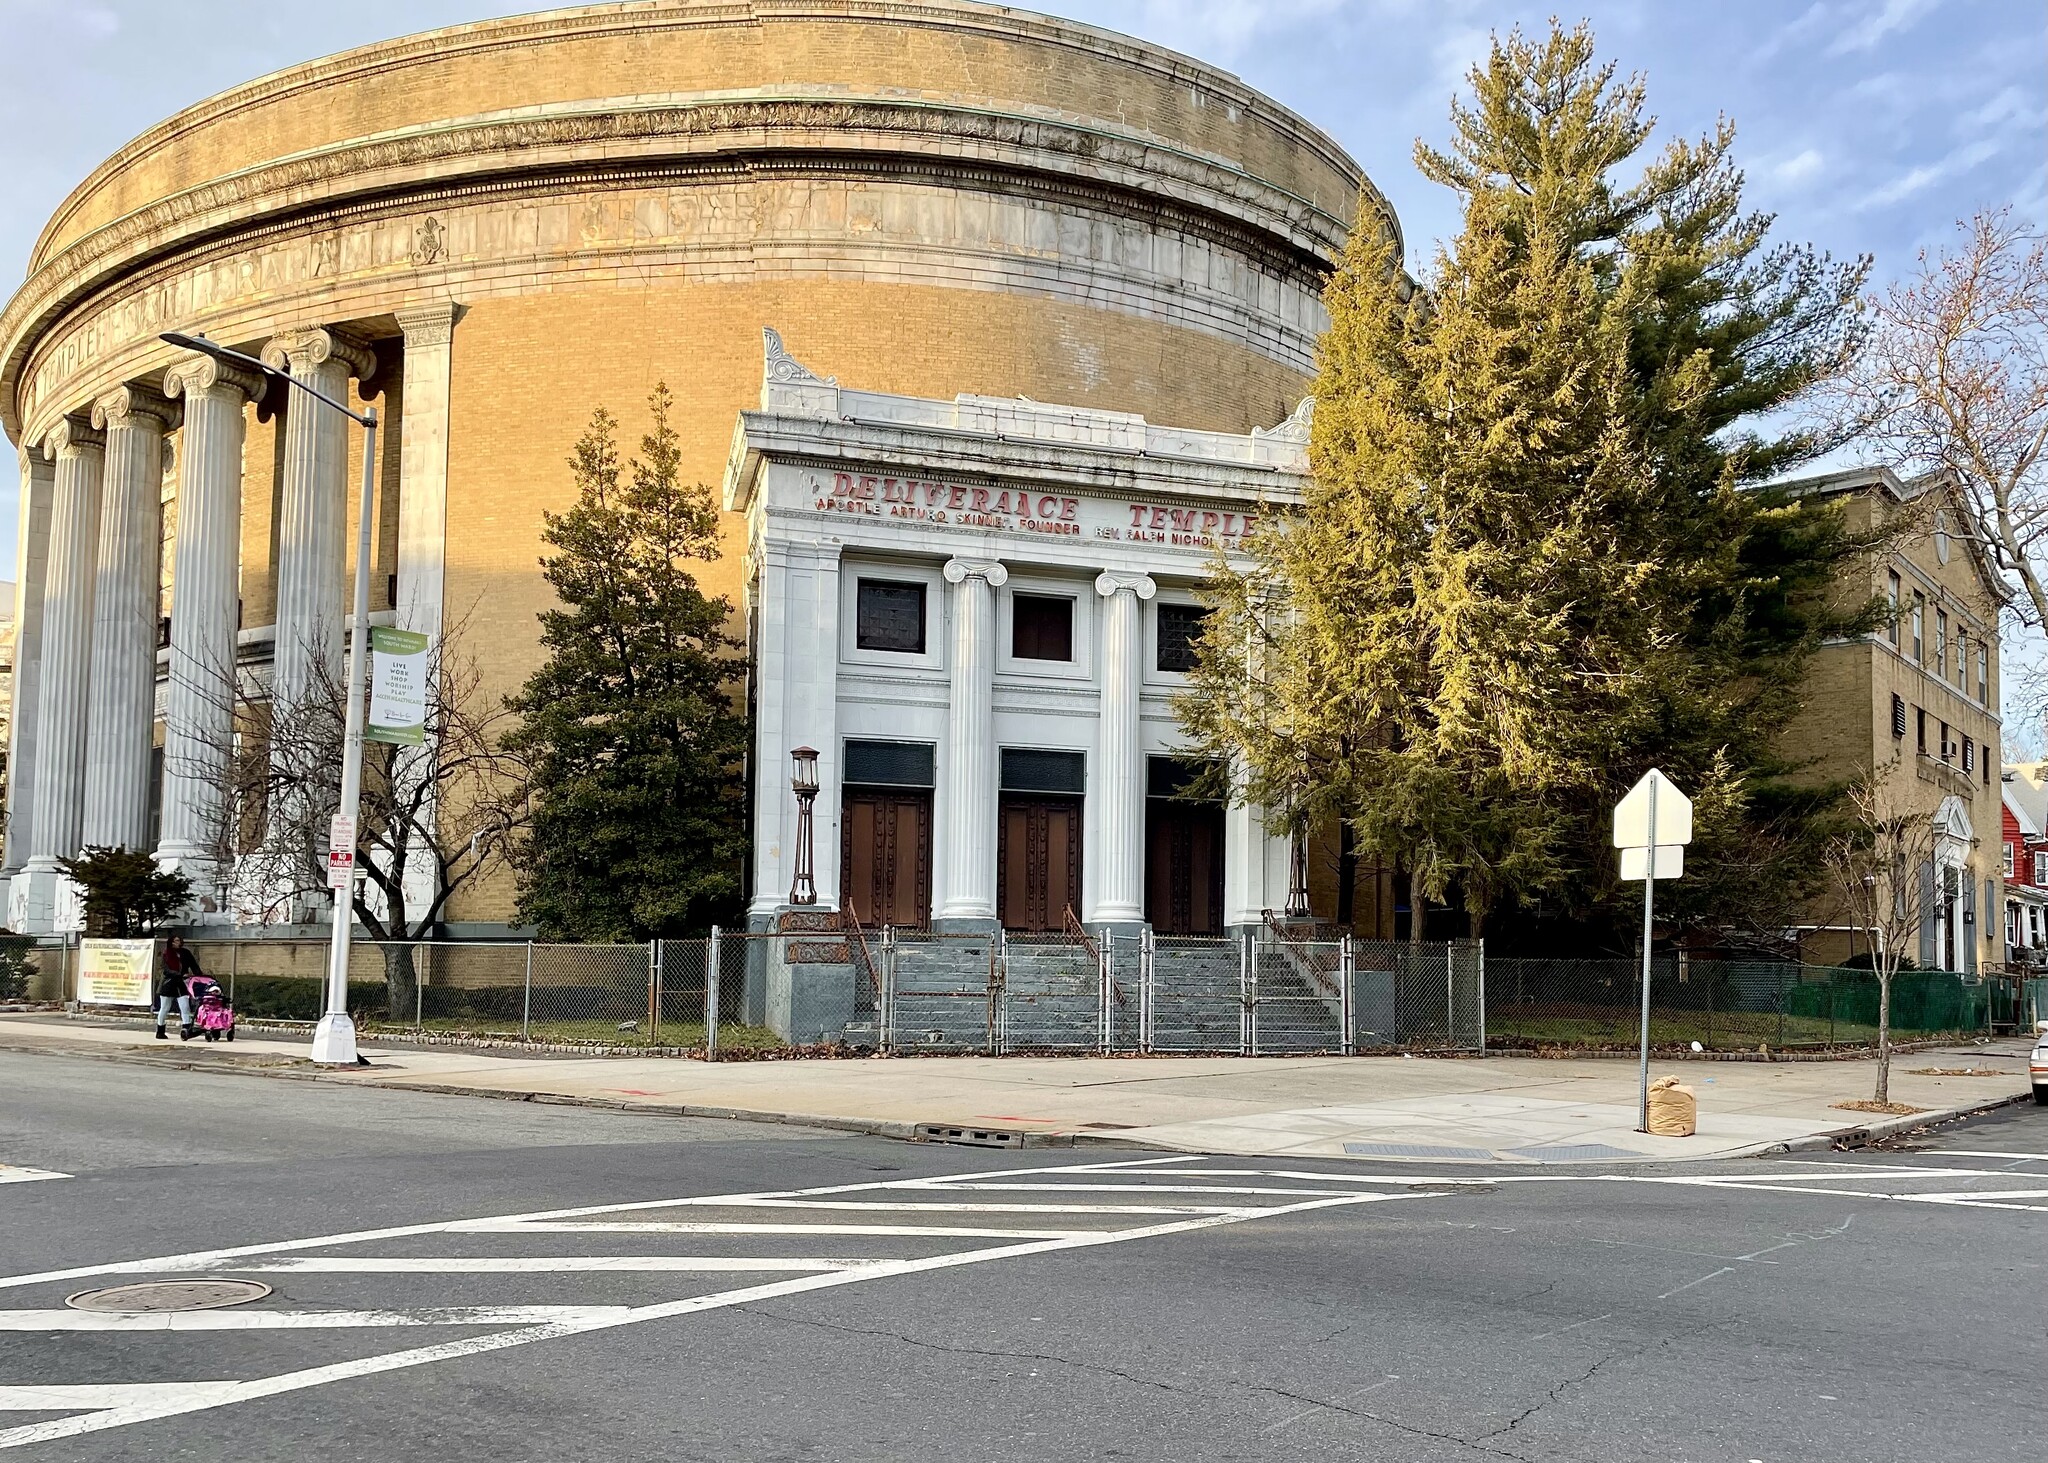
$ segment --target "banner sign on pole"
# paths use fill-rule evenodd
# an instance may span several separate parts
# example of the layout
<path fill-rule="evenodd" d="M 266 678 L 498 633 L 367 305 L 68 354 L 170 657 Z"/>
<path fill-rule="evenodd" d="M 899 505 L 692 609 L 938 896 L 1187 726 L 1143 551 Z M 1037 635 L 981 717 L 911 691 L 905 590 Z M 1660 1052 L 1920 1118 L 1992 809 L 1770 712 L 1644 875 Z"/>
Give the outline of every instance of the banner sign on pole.
<path fill-rule="evenodd" d="M 155 942 L 149 939 L 135 940 L 85 939 L 79 945 L 76 999 L 81 1005 L 112 1005 L 149 1007 L 155 1004 Z"/>
<path fill-rule="evenodd" d="M 370 741 L 398 745 L 420 745 L 423 741 L 425 713 L 428 637 L 422 633 L 372 626 L 369 639 L 372 667 L 370 701 L 365 738 Z"/>

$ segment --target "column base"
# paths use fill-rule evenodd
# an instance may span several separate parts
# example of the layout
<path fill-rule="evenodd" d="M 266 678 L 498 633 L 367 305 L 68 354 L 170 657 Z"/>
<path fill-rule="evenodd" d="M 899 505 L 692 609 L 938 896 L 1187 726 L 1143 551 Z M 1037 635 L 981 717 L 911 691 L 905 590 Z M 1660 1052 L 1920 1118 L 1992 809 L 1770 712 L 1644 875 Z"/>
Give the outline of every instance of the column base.
<path fill-rule="evenodd" d="M 310 1058 L 316 1065 L 355 1066 L 360 1064 L 353 1021 L 347 1014 L 329 1012 L 320 1018 L 314 1034 Z"/>
<path fill-rule="evenodd" d="M 16 933 L 41 936 L 58 932 L 60 912 L 64 904 L 76 905 L 76 886 L 56 868 L 33 864 L 15 875 L 10 882 L 8 894 L 8 927 Z M 72 896 L 67 900 L 60 886 L 71 885 Z"/>

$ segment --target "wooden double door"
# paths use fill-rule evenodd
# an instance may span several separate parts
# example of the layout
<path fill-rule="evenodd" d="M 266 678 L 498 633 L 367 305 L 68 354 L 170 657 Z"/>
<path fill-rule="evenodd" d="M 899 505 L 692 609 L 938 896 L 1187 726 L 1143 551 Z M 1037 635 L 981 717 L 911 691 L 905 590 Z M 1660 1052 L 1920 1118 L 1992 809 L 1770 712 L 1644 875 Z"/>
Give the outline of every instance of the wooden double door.
<path fill-rule="evenodd" d="M 933 799 L 930 790 L 849 787 L 843 797 L 841 875 L 841 907 L 851 907 L 864 926 L 922 927 L 930 921 Z"/>
<path fill-rule="evenodd" d="M 1157 935 L 1222 935 L 1223 929 L 1225 816 L 1221 804 L 1188 802 L 1157 797 L 1147 799 L 1146 918 Z"/>
<path fill-rule="evenodd" d="M 1003 793 L 999 803 L 998 876 L 998 918 L 1005 928 L 1022 932 L 1056 931 L 1064 928 L 1066 909 L 1071 906 L 1078 914 L 1082 907 L 1082 799 L 1077 797 Z"/>

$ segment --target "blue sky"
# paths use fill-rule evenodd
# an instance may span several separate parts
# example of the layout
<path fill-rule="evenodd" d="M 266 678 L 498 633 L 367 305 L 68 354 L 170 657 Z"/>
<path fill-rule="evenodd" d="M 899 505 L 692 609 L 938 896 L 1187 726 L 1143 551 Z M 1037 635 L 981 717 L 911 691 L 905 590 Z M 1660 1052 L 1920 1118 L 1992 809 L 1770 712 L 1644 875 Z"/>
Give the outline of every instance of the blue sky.
<path fill-rule="evenodd" d="M 1456 227 L 1454 197 L 1421 181 L 1410 161 L 1415 138 L 1442 139 L 1449 99 L 1494 29 L 1542 27 L 1550 14 L 1591 20 L 1603 54 L 1646 76 L 1662 134 L 1702 132 L 1722 113 L 1735 119 L 1752 204 L 1778 213 L 1780 237 L 1810 241 L 1841 255 L 1874 253 L 1880 278 L 1910 268 L 1917 249 L 1942 242 L 1958 219 L 1985 205 L 2012 204 L 2036 220 L 2048 219 L 2048 9 L 2035 0 L 1543 0 L 1067 0 L 1060 13 L 1163 43 L 1229 69 L 1329 130 L 1360 162 L 1402 215 L 1412 262 L 1425 260 L 1432 240 Z M 246 0 L 0 0 L 0 288 L 12 291 L 43 221 L 96 163 L 152 123 L 210 93 L 301 60 L 411 31 L 534 8 L 479 0 L 352 0 L 340 5 L 255 5 Z M 12 566 L 16 493 L 14 453 L 0 455 L 0 565 Z"/>

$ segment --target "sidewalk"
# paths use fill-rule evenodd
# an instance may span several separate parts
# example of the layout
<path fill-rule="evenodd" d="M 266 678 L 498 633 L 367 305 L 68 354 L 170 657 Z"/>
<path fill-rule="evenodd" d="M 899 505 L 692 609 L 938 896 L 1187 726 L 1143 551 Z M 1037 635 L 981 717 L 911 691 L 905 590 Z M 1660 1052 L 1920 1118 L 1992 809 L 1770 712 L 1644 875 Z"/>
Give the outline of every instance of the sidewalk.
<path fill-rule="evenodd" d="M 1552 1162 L 1731 1157 L 1853 1129 L 1889 1131 L 2028 1094 L 2027 1039 L 1895 1055 L 1890 1095 L 1928 1113 L 1903 1120 L 1833 1108 L 1832 1103 L 1870 1097 L 1875 1073 L 1869 1060 L 1800 1063 L 1682 1062 L 1653 1064 L 1653 1076 L 1675 1073 L 1699 1096 L 1699 1134 L 1683 1140 L 1636 1133 L 1637 1066 L 1613 1058 L 1441 1060 L 1388 1058 L 916 1058 L 729 1063 L 650 1058 L 563 1058 L 367 1045 L 371 1068 L 325 1073 L 304 1063 L 304 1042 L 245 1038 L 230 1046 L 153 1041 L 147 1027 L 102 1025 L 45 1016 L 0 1016 L 0 1047 L 148 1060 L 359 1084 L 805 1123 L 906 1137 L 926 1123 L 1023 1134 L 1032 1142 L 1110 1141 L 1233 1154 Z M 1997 1076 L 1921 1076 L 1913 1068 L 1991 1068 Z"/>

